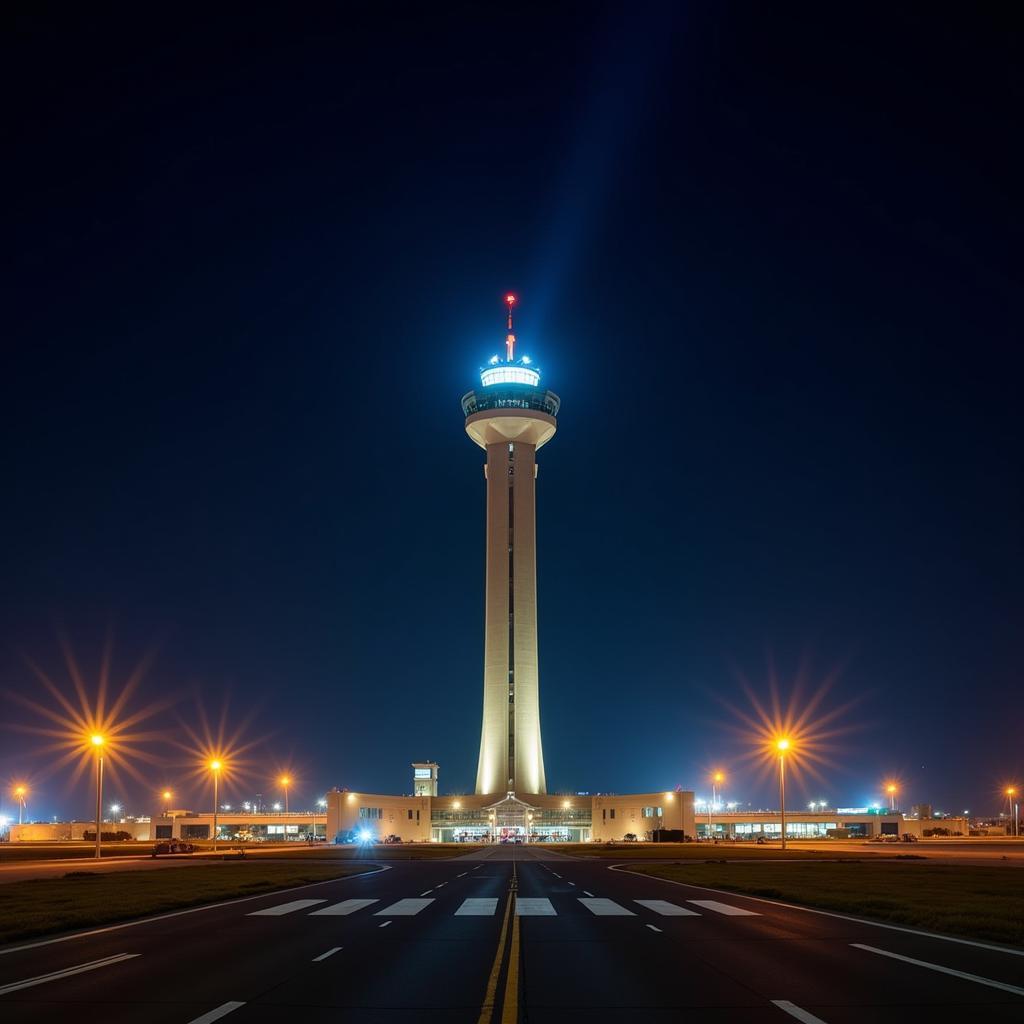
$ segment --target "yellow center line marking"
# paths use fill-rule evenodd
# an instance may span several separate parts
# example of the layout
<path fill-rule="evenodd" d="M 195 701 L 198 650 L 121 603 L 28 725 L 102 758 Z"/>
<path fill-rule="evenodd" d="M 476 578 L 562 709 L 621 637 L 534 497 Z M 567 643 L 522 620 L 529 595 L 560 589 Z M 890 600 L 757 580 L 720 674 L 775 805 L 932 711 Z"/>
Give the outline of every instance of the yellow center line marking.
<path fill-rule="evenodd" d="M 508 931 L 509 920 L 512 913 L 514 902 L 514 893 L 510 888 L 507 899 L 505 912 L 496 952 L 477 1024 L 491 1024 L 495 1003 L 498 982 Z"/>
<path fill-rule="evenodd" d="M 519 965 L 520 917 L 516 914 L 513 920 L 513 927 L 502 1013 L 501 1024 L 515 1024 L 518 1020 L 518 971 Z"/>

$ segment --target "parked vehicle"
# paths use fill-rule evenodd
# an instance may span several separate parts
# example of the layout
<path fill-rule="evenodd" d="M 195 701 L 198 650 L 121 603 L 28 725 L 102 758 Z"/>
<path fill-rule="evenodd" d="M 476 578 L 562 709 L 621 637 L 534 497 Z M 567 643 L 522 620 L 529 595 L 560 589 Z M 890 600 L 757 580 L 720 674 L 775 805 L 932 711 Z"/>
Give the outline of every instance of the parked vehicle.
<path fill-rule="evenodd" d="M 190 854 L 194 852 L 195 848 L 193 844 L 173 839 L 171 840 L 158 842 L 154 847 L 152 856 L 176 854 Z"/>
<path fill-rule="evenodd" d="M 384 844 L 401 844 L 402 842 L 401 837 L 395 834 L 390 834 L 383 839 Z"/>
<path fill-rule="evenodd" d="M 917 842 L 919 838 L 915 835 L 910 833 L 903 833 L 901 837 L 901 841 L 905 843 L 910 843 Z"/>

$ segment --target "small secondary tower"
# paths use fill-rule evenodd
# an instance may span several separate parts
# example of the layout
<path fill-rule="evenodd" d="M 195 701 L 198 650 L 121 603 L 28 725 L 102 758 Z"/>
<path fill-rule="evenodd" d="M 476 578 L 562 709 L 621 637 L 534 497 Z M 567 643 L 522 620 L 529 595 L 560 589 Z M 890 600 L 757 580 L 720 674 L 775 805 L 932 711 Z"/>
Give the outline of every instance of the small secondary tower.
<path fill-rule="evenodd" d="M 540 728 L 537 621 L 535 515 L 536 451 L 555 435 L 560 400 L 553 392 L 540 389 L 540 373 L 527 355 L 516 358 L 512 315 L 516 296 L 508 295 L 505 300 L 508 308 L 505 360 L 495 355 L 480 373 L 481 387 L 462 396 L 467 435 L 486 452 L 485 474 L 487 499 L 484 684 L 483 717 L 476 792 L 483 794 L 545 794 L 546 786 Z"/>

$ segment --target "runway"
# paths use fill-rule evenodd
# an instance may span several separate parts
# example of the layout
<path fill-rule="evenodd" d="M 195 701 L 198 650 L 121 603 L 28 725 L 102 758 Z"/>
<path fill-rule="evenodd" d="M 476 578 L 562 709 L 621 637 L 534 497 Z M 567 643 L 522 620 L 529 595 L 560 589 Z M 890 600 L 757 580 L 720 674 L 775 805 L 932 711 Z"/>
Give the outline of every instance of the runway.
<path fill-rule="evenodd" d="M 307 1016 L 345 1022 L 677 1021 L 688 1015 L 709 1022 L 768 1020 L 851 1024 L 855 1022 L 962 1021 L 983 1015 L 1012 1020 L 1024 1015 L 1024 952 L 886 927 L 627 873 L 612 865 L 534 848 L 503 847 L 456 859 L 383 865 L 380 871 L 58 940 L 42 940 L 0 950 L 0 1014 L 6 1024 L 77 1020 L 189 1024 L 268 1022 Z"/>

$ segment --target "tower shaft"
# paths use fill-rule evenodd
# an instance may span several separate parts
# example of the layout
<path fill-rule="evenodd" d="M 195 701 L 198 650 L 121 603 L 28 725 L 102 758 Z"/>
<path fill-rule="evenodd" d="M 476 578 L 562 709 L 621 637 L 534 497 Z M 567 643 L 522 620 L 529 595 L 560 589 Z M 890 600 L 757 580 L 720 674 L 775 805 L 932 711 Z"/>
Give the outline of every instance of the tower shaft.
<path fill-rule="evenodd" d="M 518 792 L 543 794 L 546 788 L 540 732 L 535 527 L 536 445 L 527 441 L 503 440 L 486 444 L 487 522 L 483 723 L 476 789 L 478 793 Z"/>
<path fill-rule="evenodd" d="M 483 717 L 476 789 L 479 794 L 546 794 L 546 785 L 540 726 L 537 615 L 535 490 L 537 473 L 536 452 L 556 434 L 560 399 L 552 391 L 540 389 L 541 374 L 527 355 L 516 359 L 512 317 L 515 295 L 507 295 L 508 312 L 505 362 L 495 355 L 480 372 L 481 389 L 467 392 L 461 402 L 467 435 L 486 452 L 486 559 Z"/>

